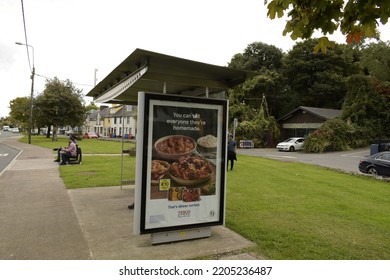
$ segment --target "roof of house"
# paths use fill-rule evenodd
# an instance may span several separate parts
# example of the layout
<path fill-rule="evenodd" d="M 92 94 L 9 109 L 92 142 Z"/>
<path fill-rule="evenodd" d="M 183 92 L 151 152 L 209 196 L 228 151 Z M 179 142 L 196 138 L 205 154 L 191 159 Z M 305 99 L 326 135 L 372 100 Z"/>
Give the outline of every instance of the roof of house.
<path fill-rule="evenodd" d="M 96 121 L 98 117 L 101 119 L 108 117 L 125 117 L 132 116 L 136 113 L 135 112 L 134 110 L 129 110 L 126 105 L 118 105 L 117 108 L 120 107 L 120 109 L 114 113 L 110 113 L 110 109 L 114 107 L 103 106 L 99 109 L 90 111 L 88 116 L 89 120 L 93 120 Z"/>
<path fill-rule="evenodd" d="M 299 111 L 303 111 L 308 112 L 322 119 L 327 120 L 335 118 L 341 116 L 342 110 L 331 109 L 323 108 L 311 107 L 303 106 L 299 106 L 298 108 L 278 119 L 278 121 L 282 121 L 287 119 L 292 115 Z"/>
<path fill-rule="evenodd" d="M 116 113 L 111 116 L 113 117 L 124 117 L 133 116 L 134 112 L 133 110 L 128 110 L 127 106 L 125 105 L 126 106 L 122 106 L 122 108 L 116 112 Z"/>
<path fill-rule="evenodd" d="M 99 110 L 94 109 L 89 111 L 88 110 L 87 115 L 89 120 L 96 120 L 97 118 L 97 117 Z"/>
<path fill-rule="evenodd" d="M 142 91 L 147 92 L 173 94 L 179 94 L 189 96 L 207 96 L 208 93 L 217 93 L 233 87 L 245 81 L 247 77 L 252 76 L 254 73 L 190 60 L 162 54 L 140 49 L 137 49 L 132 53 L 86 95 L 92 97 L 97 103 L 131 104 L 136 105 L 138 101 L 138 92 Z"/>
<path fill-rule="evenodd" d="M 109 115 L 110 111 L 108 106 L 103 106 L 99 109 L 92 111 L 91 112 L 88 117 L 91 120 L 95 121 L 99 118 L 98 117 L 101 119 L 107 117 Z"/>

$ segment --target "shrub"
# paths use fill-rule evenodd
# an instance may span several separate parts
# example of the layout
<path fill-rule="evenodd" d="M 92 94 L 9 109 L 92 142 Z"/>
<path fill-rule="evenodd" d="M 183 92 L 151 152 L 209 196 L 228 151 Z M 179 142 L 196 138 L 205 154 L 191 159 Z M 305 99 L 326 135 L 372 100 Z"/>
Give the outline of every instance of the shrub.
<path fill-rule="evenodd" d="M 356 143 L 353 143 L 355 132 L 355 128 L 338 118 L 326 121 L 321 127 L 309 135 L 305 141 L 304 148 L 304 152 L 319 153 L 329 151 L 338 151 L 349 150 L 352 148 L 354 148 Z"/>
<path fill-rule="evenodd" d="M 236 136 L 237 140 L 253 140 L 255 147 L 264 147 L 268 145 L 269 139 L 275 139 L 279 137 L 280 133 L 276 120 L 272 117 L 269 117 L 268 120 L 244 121 L 239 124 L 236 130 Z"/>

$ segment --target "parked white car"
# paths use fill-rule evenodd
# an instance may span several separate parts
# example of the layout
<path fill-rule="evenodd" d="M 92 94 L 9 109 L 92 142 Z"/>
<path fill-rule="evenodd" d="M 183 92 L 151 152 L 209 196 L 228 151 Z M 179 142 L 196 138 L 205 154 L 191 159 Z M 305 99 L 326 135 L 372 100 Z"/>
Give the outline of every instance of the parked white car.
<path fill-rule="evenodd" d="M 13 133 L 19 133 L 19 128 L 12 128 L 9 130 Z"/>
<path fill-rule="evenodd" d="M 303 147 L 304 142 L 305 138 L 299 137 L 292 137 L 294 138 L 290 138 L 282 142 L 277 144 L 276 148 L 280 151 L 288 151 L 292 152 L 294 151 L 301 150 Z"/>

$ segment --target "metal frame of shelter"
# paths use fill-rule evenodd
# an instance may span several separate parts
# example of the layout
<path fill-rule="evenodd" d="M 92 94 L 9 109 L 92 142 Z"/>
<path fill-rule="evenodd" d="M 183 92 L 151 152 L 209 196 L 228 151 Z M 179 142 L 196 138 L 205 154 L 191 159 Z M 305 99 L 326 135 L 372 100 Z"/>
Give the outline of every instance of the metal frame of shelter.
<path fill-rule="evenodd" d="M 211 97 L 216 96 L 222 99 L 221 93 L 245 81 L 251 73 L 244 71 L 204 63 L 180 58 L 144 50 L 137 49 L 121 63 L 86 95 L 94 98 L 95 102 L 102 103 L 122 104 L 137 105 L 138 93 L 142 91 L 147 92 L 163 93 L 199 97 Z"/>
<path fill-rule="evenodd" d="M 86 96 L 93 97 L 95 102 L 102 103 L 137 105 L 139 92 L 160 93 L 195 97 L 226 99 L 226 90 L 242 83 L 254 74 L 248 72 L 204 63 L 176 57 L 140 49 L 137 49 L 132 53 L 109 74 L 90 91 Z M 167 235 L 163 235 L 163 240 L 155 243 L 167 242 L 177 240 L 177 236 L 170 237 L 166 238 Z M 196 236 L 199 238 L 205 236 Z"/>

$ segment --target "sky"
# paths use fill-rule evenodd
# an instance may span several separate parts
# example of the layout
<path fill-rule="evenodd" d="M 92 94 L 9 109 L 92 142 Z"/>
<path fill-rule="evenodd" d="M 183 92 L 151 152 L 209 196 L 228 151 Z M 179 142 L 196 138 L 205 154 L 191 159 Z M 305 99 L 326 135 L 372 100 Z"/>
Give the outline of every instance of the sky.
<path fill-rule="evenodd" d="M 266 15 L 267 10 L 263 0 L 113 0 L 23 0 L 27 42 L 30 53 L 30 64 L 35 66 L 34 97 L 44 91 L 46 78 L 58 77 L 61 81 L 68 79 L 86 95 L 93 87 L 96 73 L 97 83 L 105 77 L 137 48 L 225 67 L 234 55 L 243 52 L 248 45 L 254 42 L 261 42 L 278 47 L 286 52 L 292 48 L 296 42 L 282 35 L 285 23 L 283 19 L 270 20 Z M 15 44 L 17 42 L 26 43 L 22 9 L 22 2 L 17 0 L 0 0 L 0 117 L 9 115 L 9 102 L 18 97 L 29 97 L 31 93 L 31 70 L 28 60 L 26 47 Z M 381 28 L 383 41 L 390 40 L 390 25 Z M 333 38 L 340 43 L 346 42 L 344 37 L 340 34 Z M 86 97 L 86 102 L 90 103 L 93 99 Z"/>

